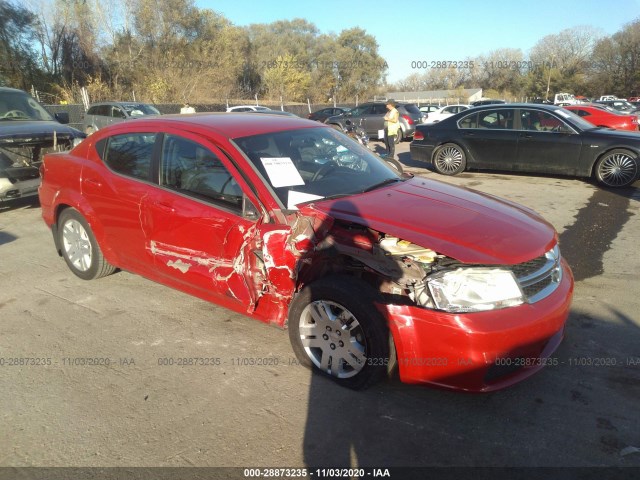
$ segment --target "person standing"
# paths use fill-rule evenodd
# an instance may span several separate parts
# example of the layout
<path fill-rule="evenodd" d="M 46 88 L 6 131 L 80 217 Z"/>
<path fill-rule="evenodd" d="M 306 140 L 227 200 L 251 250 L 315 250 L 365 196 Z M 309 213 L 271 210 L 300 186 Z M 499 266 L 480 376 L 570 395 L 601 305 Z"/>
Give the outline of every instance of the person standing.
<path fill-rule="evenodd" d="M 391 99 L 386 102 L 387 113 L 384 117 L 385 123 L 385 144 L 387 151 L 387 155 L 393 159 L 395 156 L 395 146 L 397 134 L 400 127 L 399 118 L 399 113 L 396 107 L 394 100 Z"/>

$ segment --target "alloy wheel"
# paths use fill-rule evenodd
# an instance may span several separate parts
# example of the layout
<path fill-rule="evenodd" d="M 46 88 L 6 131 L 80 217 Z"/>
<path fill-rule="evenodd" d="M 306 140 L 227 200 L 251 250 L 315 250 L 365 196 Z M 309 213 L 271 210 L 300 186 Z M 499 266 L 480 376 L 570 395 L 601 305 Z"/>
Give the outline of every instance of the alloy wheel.
<path fill-rule="evenodd" d="M 64 224 L 62 233 L 63 245 L 64 250 L 67 257 L 73 266 L 80 271 L 85 272 L 92 266 L 92 248 L 88 233 L 81 223 L 74 219 L 71 219 Z"/>
<path fill-rule="evenodd" d="M 461 168 L 464 159 L 463 154 L 456 146 L 445 146 L 438 151 L 435 161 L 437 169 L 444 173 L 453 173 L 457 171 Z"/>
<path fill-rule="evenodd" d="M 598 171 L 599 177 L 604 184 L 614 187 L 627 185 L 635 179 L 637 174 L 637 166 L 634 158 L 625 153 L 611 153 L 601 161 L 598 167 Z"/>
<path fill-rule="evenodd" d="M 311 362 L 320 370 L 336 378 L 349 378 L 358 374 L 366 364 L 367 347 L 364 333 L 360 324 L 353 314 L 343 306 L 335 302 L 324 300 L 317 300 L 307 305 L 300 316 L 299 327 L 300 341 Z"/>

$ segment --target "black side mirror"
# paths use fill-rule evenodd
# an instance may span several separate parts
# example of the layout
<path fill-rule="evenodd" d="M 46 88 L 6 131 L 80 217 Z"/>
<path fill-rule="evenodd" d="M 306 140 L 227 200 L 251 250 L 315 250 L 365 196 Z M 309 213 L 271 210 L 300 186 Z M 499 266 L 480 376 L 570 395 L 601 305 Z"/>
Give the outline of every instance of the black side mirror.
<path fill-rule="evenodd" d="M 261 217 L 259 210 L 255 206 L 249 199 L 246 195 L 243 194 L 242 203 L 243 217 L 249 220 L 256 221 L 260 219 Z"/>
<path fill-rule="evenodd" d="M 54 117 L 59 123 L 64 124 L 68 124 L 69 122 L 69 113 L 67 112 L 60 112 L 54 114 Z"/>

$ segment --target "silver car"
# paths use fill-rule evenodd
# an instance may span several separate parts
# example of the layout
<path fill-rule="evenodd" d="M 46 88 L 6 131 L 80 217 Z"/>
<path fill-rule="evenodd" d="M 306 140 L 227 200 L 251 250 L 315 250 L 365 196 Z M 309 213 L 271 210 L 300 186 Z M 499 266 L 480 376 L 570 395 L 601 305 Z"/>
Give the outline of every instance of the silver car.
<path fill-rule="evenodd" d="M 101 102 L 92 104 L 84 115 L 82 121 L 82 129 L 87 134 L 91 134 L 100 129 L 109 125 L 127 120 L 149 115 L 160 115 L 160 113 L 154 106 L 147 104 L 135 102 Z"/>

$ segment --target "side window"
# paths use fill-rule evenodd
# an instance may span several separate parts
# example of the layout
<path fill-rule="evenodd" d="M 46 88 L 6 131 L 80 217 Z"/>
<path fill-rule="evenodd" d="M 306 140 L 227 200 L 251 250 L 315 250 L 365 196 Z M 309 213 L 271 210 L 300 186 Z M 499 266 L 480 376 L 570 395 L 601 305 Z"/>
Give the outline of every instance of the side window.
<path fill-rule="evenodd" d="M 110 115 L 109 112 L 110 107 L 107 105 L 99 105 L 101 106 L 97 106 L 95 111 L 95 115 L 104 116 L 108 116 Z"/>
<path fill-rule="evenodd" d="M 521 110 L 521 130 L 536 131 L 541 130 L 541 123 L 540 112 L 533 110 Z"/>
<path fill-rule="evenodd" d="M 87 112 L 88 115 L 96 115 L 99 109 L 99 106 L 93 106 L 89 108 Z"/>
<path fill-rule="evenodd" d="M 148 181 L 150 177 L 151 163 L 156 134 L 143 133 L 116 135 L 109 138 L 106 148 L 103 151 L 103 160 L 109 168 L 116 172 L 126 176 Z"/>
<path fill-rule="evenodd" d="M 241 188 L 217 156 L 207 148 L 195 142 L 173 135 L 165 135 L 162 151 L 161 174 L 161 185 L 202 200 L 212 201 L 234 209 L 241 209 L 243 196 Z"/>
<path fill-rule="evenodd" d="M 511 108 L 507 110 L 490 110 L 479 113 L 479 119 L 478 123 L 480 128 L 497 129 L 513 129 L 513 120 L 514 112 Z"/>
<path fill-rule="evenodd" d="M 459 121 L 459 128 L 478 128 L 478 115 L 477 113 L 473 113 L 464 117 L 464 118 Z"/>
<path fill-rule="evenodd" d="M 385 105 L 384 105 L 377 104 L 373 106 L 373 111 L 367 113 L 378 114 L 376 115 L 382 114 L 382 115 L 386 114 L 387 110 Z"/>
<path fill-rule="evenodd" d="M 360 116 L 366 113 L 368 113 L 368 110 L 369 106 L 362 106 L 355 108 L 352 110 L 351 111 L 352 116 L 356 116 L 354 117 Z"/>
<path fill-rule="evenodd" d="M 115 118 L 126 118 L 126 116 L 124 112 L 120 107 L 116 106 L 112 106 L 111 109 L 111 116 Z"/>

